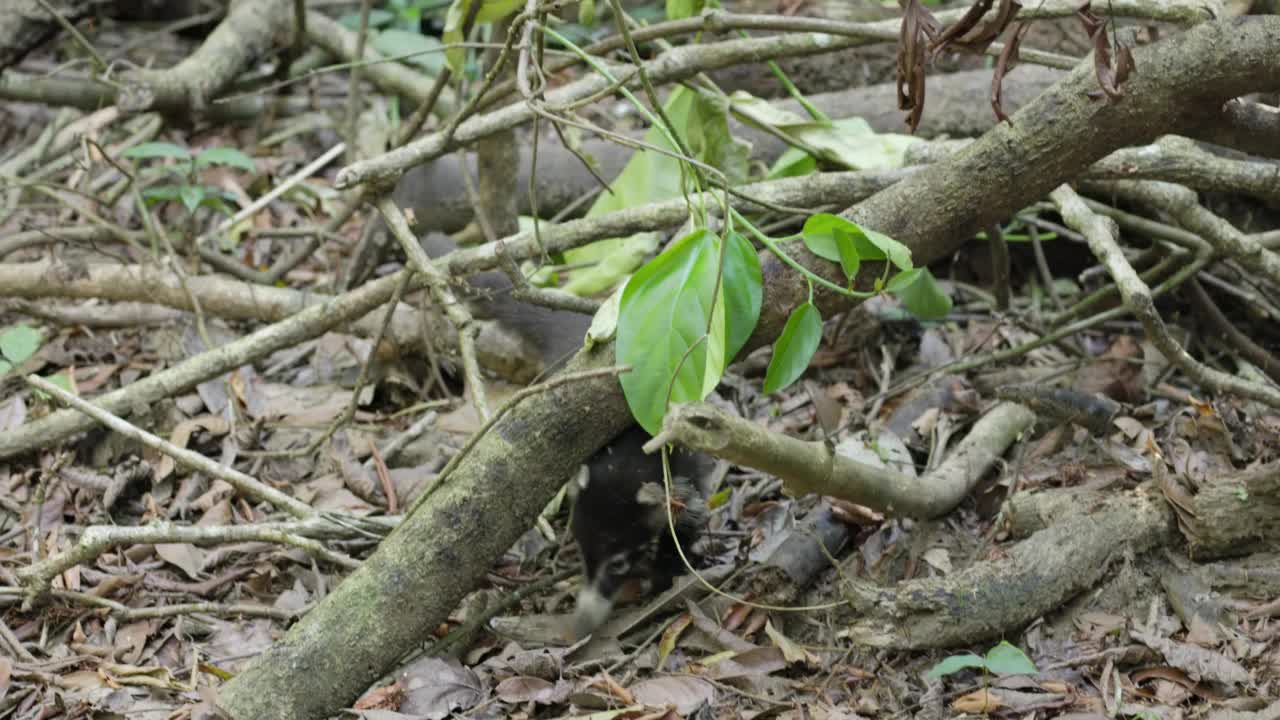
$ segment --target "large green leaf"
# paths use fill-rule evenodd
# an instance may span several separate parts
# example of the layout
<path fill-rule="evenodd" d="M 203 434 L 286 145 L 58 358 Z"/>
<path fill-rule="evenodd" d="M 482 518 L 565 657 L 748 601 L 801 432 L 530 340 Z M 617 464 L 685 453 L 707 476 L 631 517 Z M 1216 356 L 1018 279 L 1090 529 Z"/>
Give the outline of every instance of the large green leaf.
<path fill-rule="evenodd" d="M 865 241 L 865 247 L 860 238 L 855 237 L 855 243 L 859 245 L 859 255 L 864 258 L 886 259 L 901 270 L 909 270 L 913 267 L 910 249 L 901 243 L 881 233 L 861 227 L 862 237 Z"/>
<path fill-rule="evenodd" d="M 638 422 L 651 434 L 659 432 L 669 397 L 672 403 L 702 400 L 713 390 L 723 371 L 725 359 L 725 302 L 715 293 L 720 239 L 708 231 L 698 230 L 680 239 L 629 278 L 622 295 L 617 328 L 616 355 L 618 362 L 634 368 L 620 377 L 627 402 Z"/>
<path fill-rule="evenodd" d="M 668 97 L 663 106 L 667 116 L 697 160 L 723 171 L 733 185 L 746 178 L 749 148 L 729 134 L 727 105 L 679 86 Z M 642 149 L 634 154 L 622 171 L 596 200 L 586 216 L 591 217 L 678 197 L 682 193 L 680 161 L 668 154 Z M 566 261 L 573 264 L 588 264 L 592 266 L 574 272 L 564 289 L 579 295 L 595 294 L 612 288 L 643 263 L 657 246 L 658 236 L 653 233 L 641 233 L 627 237 L 603 240 L 566 252 Z M 674 152 L 675 149 L 659 129 L 651 128 L 644 137 L 647 144 Z"/>
<path fill-rule="evenodd" d="M 856 239 L 865 239 L 865 235 L 859 226 L 839 216 L 826 213 L 821 213 L 808 217 L 802 230 L 802 238 L 805 245 L 815 254 L 828 260 L 840 263 L 847 278 L 851 281 L 857 273 L 860 266 L 861 255 L 858 251 Z"/>
<path fill-rule="evenodd" d="M 732 109 L 750 123 L 763 127 L 772 128 L 792 138 L 806 148 L 811 149 L 828 162 L 852 169 L 877 169 L 901 167 L 904 163 L 905 152 L 912 145 L 923 140 L 912 136 L 887 133 L 876 133 L 865 120 L 855 117 L 840 119 L 829 122 L 820 122 L 798 115 L 743 91 L 737 91 L 731 97 Z"/>
<path fill-rule="evenodd" d="M 763 280 L 761 267 L 754 247 L 746 238 L 735 232 L 726 237 L 725 260 L 722 278 L 722 293 L 725 301 L 726 323 L 726 360 L 731 363 L 750 337 L 758 321 L 761 309 Z"/>
<path fill-rule="evenodd" d="M 816 307 L 810 303 L 804 303 L 792 312 L 781 335 L 775 344 L 772 357 L 767 370 L 763 390 L 767 394 L 784 389 L 799 379 L 806 369 L 821 340 L 822 330 L 822 321 L 820 313 Z"/>

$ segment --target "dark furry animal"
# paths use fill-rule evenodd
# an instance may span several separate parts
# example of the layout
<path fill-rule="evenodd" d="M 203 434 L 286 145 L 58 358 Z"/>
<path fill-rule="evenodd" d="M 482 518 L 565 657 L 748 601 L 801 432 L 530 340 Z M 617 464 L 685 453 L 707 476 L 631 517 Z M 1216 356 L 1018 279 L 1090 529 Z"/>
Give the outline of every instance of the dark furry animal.
<path fill-rule="evenodd" d="M 511 281 L 503 272 L 488 271 L 473 274 L 468 280 L 475 292 L 471 304 L 477 318 L 495 320 L 505 328 L 520 336 L 539 351 L 545 368 L 550 368 L 581 348 L 593 316 L 521 302 L 511 296 Z M 448 236 L 441 233 L 428 233 L 420 242 L 430 258 L 440 257 L 456 249 L 456 243 Z"/>
<path fill-rule="evenodd" d="M 640 426 L 632 426 L 588 461 L 588 472 L 574 482 L 575 497 L 571 525 L 581 553 L 584 571 L 583 585 L 577 600 L 573 631 L 578 638 L 590 633 L 607 619 L 627 583 L 638 580 L 645 594 L 666 590 L 685 568 L 672 536 L 660 454 L 646 455 L 642 447 L 651 438 Z M 687 558 L 693 559 L 692 545 L 698 537 L 706 520 L 705 482 L 714 462 L 704 455 L 678 450 L 671 453 L 671 515 L 676 535 Z"/>

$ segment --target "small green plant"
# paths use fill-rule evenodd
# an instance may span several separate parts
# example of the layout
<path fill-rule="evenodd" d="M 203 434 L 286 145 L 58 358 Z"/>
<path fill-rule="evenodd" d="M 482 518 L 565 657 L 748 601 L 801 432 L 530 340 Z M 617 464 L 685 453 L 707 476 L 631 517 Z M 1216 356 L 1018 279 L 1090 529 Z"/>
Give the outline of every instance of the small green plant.
<path fill-rule="evenodd" d="M 971 653 L 949 656 L 930 669 L 927 674 L 932 677 L 942 677 L 969 668 L 980 668 L 986 673 L 1001 675 L 1024 674 L 1036 674 L 1038 670 L 1032 661 L 1020 649 L 1006 641 L 1003 641 L 988 651 L 985 657 Z"/>
<path fill-rule="evenodd" d="M 0 376 L 4 376 L 37 352 L 42 344 L 43 338 L 39 330 L 24 324 L 19 324 L 0 330 Z"/>
<path fill-rule="evenodd" d="M 144 172 L 148 174 L 169 174 L 179 179 L 177 183 L 152 186 L 143 191 L 142 196 L 149 205 L 171 201 L 179 201 L 191 214 L 204 205 L 231 216 L 232 212 L 225 201 L 236 199 L 234 195 L 215 187 L 198 184 L 198 172 L 210 166 L 224 165 L 255 173 L 256 167 L 252 159 L 237 149 L 226 147 L 214 147 L 194 155 L 183 147 L 168 142 L 151 142 L 135 146 L 123 152 L 123 157 L 139 161 L 177 160 L 172 164 L 150 163 Z"/>
<path fill-rule="evenodd" d="M 43 344 L 44 336 L 40 330 L 24 324 L 18 324 L 0 330 L 0 379 L 4 379 L 16 368 L 33 356 Z M 72 391 L 71 378 L 66 370 L 48 378 L 51 382 L 68 391 Z M 43 393 L 37 393 L 43 398 Z"/>

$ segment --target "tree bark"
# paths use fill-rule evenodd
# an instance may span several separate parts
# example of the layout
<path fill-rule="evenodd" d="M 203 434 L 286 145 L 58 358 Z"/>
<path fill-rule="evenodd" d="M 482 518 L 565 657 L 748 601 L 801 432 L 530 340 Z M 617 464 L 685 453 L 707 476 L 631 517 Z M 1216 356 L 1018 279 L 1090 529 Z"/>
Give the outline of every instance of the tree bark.
<path fill-rule="evenodd" d="M 1194 497 L 1192 512 L 1185 517 L 1184 533 L 1187 537 L 1190 554 L 1198 560 L 1209 560 L 1240 556 L 1263 550 L 1275 549 L 1280 541 L 1280 462 L 1273 462 L 1229 477 L 1209 479 Z"/>

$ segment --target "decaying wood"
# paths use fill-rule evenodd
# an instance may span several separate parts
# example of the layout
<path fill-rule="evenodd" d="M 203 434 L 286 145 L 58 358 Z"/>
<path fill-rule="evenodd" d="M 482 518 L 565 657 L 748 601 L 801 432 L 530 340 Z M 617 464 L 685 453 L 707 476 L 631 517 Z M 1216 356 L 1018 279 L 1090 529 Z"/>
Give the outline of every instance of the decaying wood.
<path fill-rule="evenodd" d="M 62 25 L 36 0 L 16 0 L 6 3 L 0 15 L 0 72 L 21 61 L 31 50 L 57 35 Z M 66 21 L 72 23 L 92 13 L 96 6 L 106 5 L 108 0 L 55 0 L 47 4 Z"/>
<path fill-rule="evenodd" d="M 863 580 L 847 580 L 840 585 L 849 604 L 835 611 L 846 627 L 842 634 L 857 644 L 900 649 L 940 648 L 1008 635 L 1095 585 L 1124 553 L 1140 553 L 1177 539 L 1172 511 L 1158 490 L 1149 485 L 1130 492 L 1104 495 L 1081 493 L 1068 500 L 1092 511 L 1071 514 L 1008 548 L 997 550 L 995 556 L 945 577 L 906 581 L 891 588 L 881 588 Z M 1064 498 L 1052 493 L 1046 496 L 1056 508 Z M 1023 505 L 1038 502 L 1034 494 L 1019 500 Z M 1027 512 L 1029 515 L 1052 517 L 1048 511 Z"/>
<path fill-rule="evenodd" d="M 752 593 L 761 603 L 786 607 L 795 605 L 803 592 L 831 567 L 831 559 L 837 556 L 850 534 L 848 526 L 833 513 L 830 503 L 825 500 L 805 517 L 800 527 L 791 530 L 788 536 L 751 577 Z"/>
<path fill-rule="evenodd" d="M 1192 499 L 1190 515 L 1184 517 L 1190 553 L 1197 560 L 1212 560 L 1239 556 L 1280 547 L 1280 462 L 1273 462 L 1226 477 L 1206 479 Z"/>

